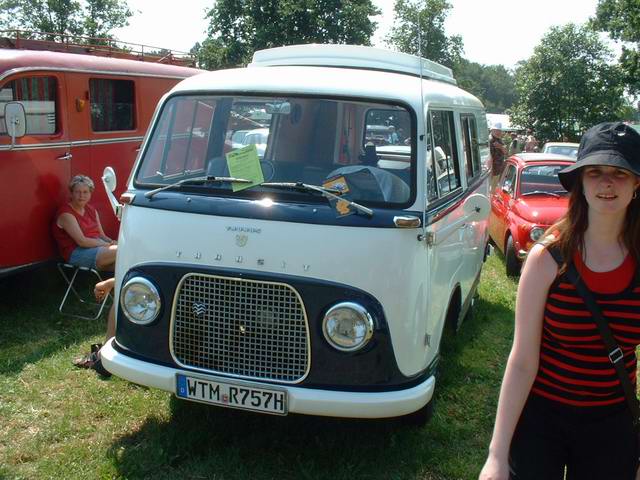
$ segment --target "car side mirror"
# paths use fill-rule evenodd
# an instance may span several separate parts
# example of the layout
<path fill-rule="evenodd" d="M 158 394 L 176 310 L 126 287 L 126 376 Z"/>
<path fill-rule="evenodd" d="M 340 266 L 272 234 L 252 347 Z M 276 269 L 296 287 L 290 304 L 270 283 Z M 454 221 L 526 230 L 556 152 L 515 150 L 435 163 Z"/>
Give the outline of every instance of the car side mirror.
<path fill-rule="evenodd" d="M 23 104 L 16 102 L 8 102 L 5 106 L 4 113 L 6 130 L 11 138 L 11 147 L 15 146 L 15 139 L 23 137 L 26 133 L 26 116 Z"/>
<path fill-rule="evenodd" d="M 477 222 L 486 220 L 488 218 L 490 209 L 490 203 L 486 196 L 478 193 L 469 196 L 465 201 L 463 205 L 463 211 L 468 222 Z"/>

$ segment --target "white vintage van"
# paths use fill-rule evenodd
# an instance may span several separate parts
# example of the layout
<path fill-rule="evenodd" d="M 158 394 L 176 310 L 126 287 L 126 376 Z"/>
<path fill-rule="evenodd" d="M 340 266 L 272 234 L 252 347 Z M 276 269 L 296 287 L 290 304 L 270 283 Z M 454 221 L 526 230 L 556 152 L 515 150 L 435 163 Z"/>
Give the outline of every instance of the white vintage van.
<path fill-rule="evenodd" d="M 369 47 L 308 45 L 258 51 L 249 67 L 202 74 L 182 81 L 162 99 L 119 205 L 121 224 L 116 272 L 117 334 L 102 350 L 103 364 L 114 374 L 133 382 L 169 391 L 182 399 L 279 415 L 291 413 L 344 417 L 379 418 L 412 414 L 415 419 L 428 419 L 435 386 L 440 343 L 447 321 L 455 329 L 472 305 L 485 255 L 488 210 L 487 127 L 482 102 L 458 87 L 449 69 L 417 57 Z M 262 152 L 231 141 L 255 131 L 260 133 Z M 114 175 L 105 172 L 105 183 L 113 189 Z"/>

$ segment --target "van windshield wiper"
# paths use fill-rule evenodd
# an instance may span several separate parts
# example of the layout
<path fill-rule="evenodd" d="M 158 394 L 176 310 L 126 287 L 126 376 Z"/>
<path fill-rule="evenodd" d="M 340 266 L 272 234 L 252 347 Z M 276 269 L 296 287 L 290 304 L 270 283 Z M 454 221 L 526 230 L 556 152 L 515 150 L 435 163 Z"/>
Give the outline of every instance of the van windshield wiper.
<path fill-rule="evenodd" d="M 347 199 L 340 196 L 342 192 L 336 189 L 331 189 L 315 185 L 298 182 L 267 182 L 260 185 L 266 187 L 283 188 L 311 192 L 315 192 L 319 193 L 327 199 L 332 200 L 346 202 L 348 206 L 369 217 L 373 217 L 373 210 L 368 208 L 353 201 Z"/>
<path fill-rule="evenodd" d="M 183 179 L 174 183 L 163 186 L 147 192 L 145 193 L 145 197 L 150 198 L 162 191 L 175 188 L 179 188 L 184 185 L 198 185 L 208 183 L 222 183 L 226 182 L 233 183 L 252 183 L 252 181 L 247 179 L 231 177 L 202 176 L 198 177 Z"/>
<path fill-rule="evenodd" d="M 553 192 L 551 191 L 536 190 L 527 192 L 521 194 L 522 196 L 537 195 L 548 195 L 556 197 L 560 197 L 559 193 Z"/>

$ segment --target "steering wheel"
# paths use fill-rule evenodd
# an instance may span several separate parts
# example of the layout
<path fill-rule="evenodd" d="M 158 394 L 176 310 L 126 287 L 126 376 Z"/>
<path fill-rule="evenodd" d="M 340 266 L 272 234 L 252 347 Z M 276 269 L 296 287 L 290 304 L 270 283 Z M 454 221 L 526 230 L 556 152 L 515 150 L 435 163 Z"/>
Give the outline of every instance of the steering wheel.
<path fill-rule="evenodd" d="M 260 165 L 263 175 L 265 182 L 270 182 L 275 176 L 276 171 L 274 163 L 268 160 L 260 160 Z"/>

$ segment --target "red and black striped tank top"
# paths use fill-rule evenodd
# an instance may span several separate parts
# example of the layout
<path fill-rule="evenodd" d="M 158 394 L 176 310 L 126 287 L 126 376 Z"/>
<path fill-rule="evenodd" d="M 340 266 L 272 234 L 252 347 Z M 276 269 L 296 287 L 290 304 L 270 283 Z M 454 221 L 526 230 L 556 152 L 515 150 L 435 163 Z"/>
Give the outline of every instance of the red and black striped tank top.
<path fill-rule="evenodd" d="M 609 359 L 597 327 L 582 299 L 570 281 L 562 274 L 554 282 L 550 288 L 545 307 L 538 374 L 532 388 L 532 393 L 563 404 L 579 407 L 607 407 L 625 402 L 625 397 L 615 370 Z M 579 273 L 599 305 L 616 341 L 624 353 L 624 363 L 634 386 L 636 381 L 636 346 L 640 344 L 640 271 L 630 254 L 620 266 L 610 272 L 593 272 L 585 266 L 579 254 L 575 254 L 573 260 Z"/>

